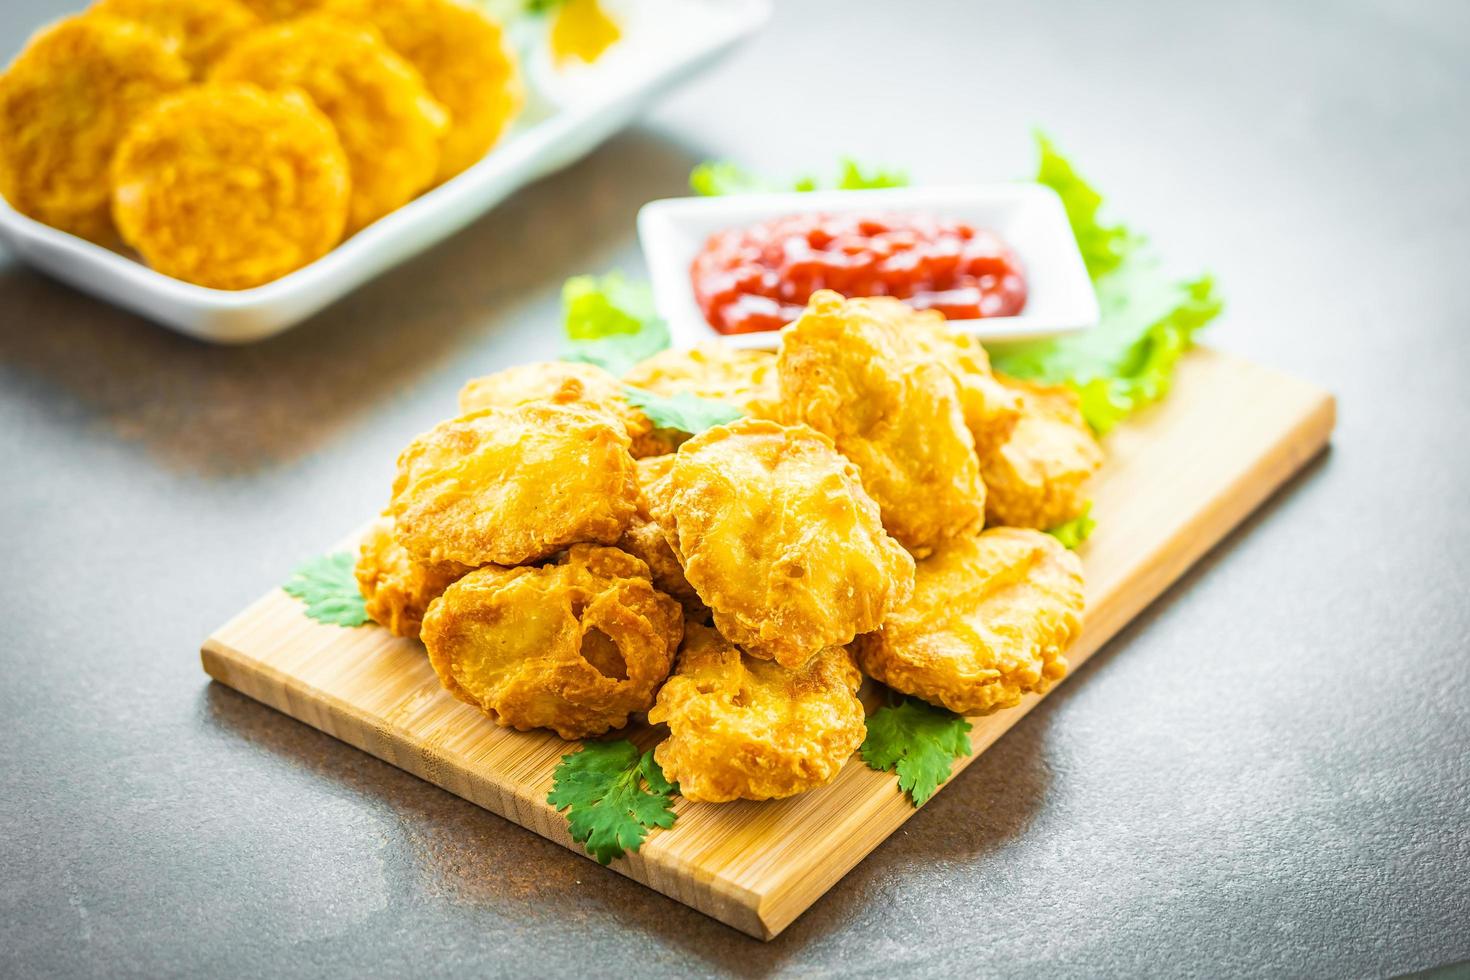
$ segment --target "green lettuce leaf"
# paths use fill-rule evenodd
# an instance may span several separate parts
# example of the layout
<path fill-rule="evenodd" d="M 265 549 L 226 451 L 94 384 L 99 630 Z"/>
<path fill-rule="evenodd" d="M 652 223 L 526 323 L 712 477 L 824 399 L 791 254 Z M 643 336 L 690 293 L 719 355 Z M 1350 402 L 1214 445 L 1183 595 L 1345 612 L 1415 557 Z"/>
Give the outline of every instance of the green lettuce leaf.
<path fill-rule="evenodd" d="M 1169 275 L 1143 238 L 1118 225 L 1103 225 L 1097 218 L 1101 198 L 1043 136 L 1039 137 L 1042 159 L 1037 179 L 1059 193 L 1093 279 L 1101 311 L 1100 324 L 1091 330 L 1071 336 L 1015 344 L 997 345 L 991 355 L 996 370 L 1020 378 L 1071 385 L 1080 392 L 1084 417 L 1098 434 L 1106 433 L 1129 414 L 1163 397 L 1168 391 L 1179 356 L 1193 345 L 1195 334 L 1222 312 L 1223 302 L 1210 275 L 1180 282 Z"/>
<path fill-rule="evenodd" d="M 1075 518 L 1056 527 L 1047 530 L 1047 533 L 1055 537 L 1069 550 L 1074 550 L 1090 537 L 1096 526 L 1096 521 L 1090 517 L 1093 502 L 1089 501 L 1085 505 L 1082 512 Z"/>
<path fill-rule="evenodd" d="M 566 281 L 562 293 L 565 338 L 561 355 L 563 360 L 596 364 L 620 376 L 632 365 L 671 345 L 667 327 L 654 310 L 650 288 L 646 283 L 628 281 L 619 273 L 613 272 L 600 276 L 577 276 Z"/>
<path fill-rule="evenodd" d="M 905 173 L 875 167 L 868 170 L 851 158 L 843 158 L 840 163 L 840 169 L 834 180 L 826 182 L 814 176 L 803 176 L 786 185 L 763 179 L 729 161 L 707 161 L 696 166 L 690 174 L 690 186 L 698 195 L 711 196 L 791 190 L 805 192 L 826 189 L 857 190 L 907 186 L 909 181 Z"/>

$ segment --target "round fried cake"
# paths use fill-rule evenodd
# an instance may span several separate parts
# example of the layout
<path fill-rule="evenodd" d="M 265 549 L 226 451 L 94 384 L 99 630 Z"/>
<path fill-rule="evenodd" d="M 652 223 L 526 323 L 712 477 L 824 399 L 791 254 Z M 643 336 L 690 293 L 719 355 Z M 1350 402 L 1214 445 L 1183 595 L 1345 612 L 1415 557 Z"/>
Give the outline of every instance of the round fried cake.
<path fill-rule="evenodd" d="M 210 78 L 217 82 L 246 82 L 268 89 L 300 88 L 333 123 L 348 159 L 352 185 L 347 228 L 349 235 L 404 204 L 433 183 L 440 160 L 439 143 L 448 121 L 444 109 L 431 97 L 417 71 L 383 42 L 374 29 L 324 15 L 317 14 L 262 27 L 239 40 L 211 69 Z"/>
<path fill-rule="evenodd" d="M 114 219 L 121 236 L 157 271 L 190 282 L 219 289 L 243 289 L 272 281 L 322 256 L 340 240 L 347 218 L 350 194 L 348 162 L 331 123 L 299 91 L 268 91 L 245 84 L 207 84 L 161 100 L 137 121 L 119 148 L 112 170 Z"/>
<path fill-rule="evenodd" d="M 418 70 L 433 97 L 448 110 L 450 121 L 442 142 L 437 181 L 447 180 L 480 160 L 508 128 L 525 99 L 516 59 L 498 24 L 477 9 L 455 0 L 324 0 L 322 11 L 373 25 L 391 47 Z"/>
<path fill-rule="evenodd" d="M 39 32 L 0 78 L 0 194 L 19 212 L 67 232 L 104 243 L 112 239 L 110 164 L 118 144 L 131 124 L 158 99 L 187 85 L 190 71 L 181 58 L 156 33 L 129 21 L 89 14 L 65 19 Z"/>

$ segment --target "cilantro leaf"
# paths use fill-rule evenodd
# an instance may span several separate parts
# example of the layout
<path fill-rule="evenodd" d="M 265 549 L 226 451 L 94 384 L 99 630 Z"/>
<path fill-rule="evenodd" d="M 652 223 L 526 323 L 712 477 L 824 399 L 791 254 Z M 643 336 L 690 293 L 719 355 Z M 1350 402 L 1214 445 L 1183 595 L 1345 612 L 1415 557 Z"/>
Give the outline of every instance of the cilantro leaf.
<path fill-rule="evenodd" d="M 624 395 L 627 401 L 648 416 L 655 428 L 670 429 L 694 435 L 714 426 L 726 424 L 744 416 L 742 411 L 723 402 L 698 396 L 688 392 L 678 392 L 668 398 L 635 387 L 625 386 Z"/>
<path fill-rule="evenodd" d="M 1068 550 L 1074 550 L 1082 543 L 1088 539 L 1098 523 L 1090 517 L 1092 504 L 1090 500 L 1084 507 L 1082 513 L 1072 520 L 1047 530 L 1046 533 L 1056 537 Z"/>
<path fill-rule="evenodd" d="M 592 363 L 620 375 L 634 364 L 670 345 L 668 328 L 655 312 L 647 283 L 627 281 L 618 271 L 599 276 L 577 276 L 565 281 L 562 292 L 565 338 L 561 355 L 563 360 Z"/>
<path fill-rule="evenodd" d="M 356 628 L 368 621 L 365 604 L 354 575 L 355 557 L 347 551 L 333 554 L 314 557 L 299 564 L 282 587 L 287 594 L 304 602 L 306 615 L 322 623 Z"/>
<path fill-rule="evenodd" d="M 1062 195 L 1073 229 L 1092 275 L 1101 313 L 1099 324 L 1091 330 L 1065 337 L 996 346 L 991 355 L 996 370 L 1018 377 L 1073 386 L 1080 393 L 1083 415 L 1095 431 L 1102 435 L 1134 411 L 1163 397 L 1168 391 L 1179 356 L 1193 345 L 1195 335 L 1224 309 L 1213 279 L 1207 275 L 1181 282 L 1168 275 L 1145 241 L 1121 226 L 1104 226 L 1096 219 L 1101 196 L 1084 182 L 1044 137 L 1039 137 L 1042 157 L 1038 178 Z"/>
<path fill-rule="evenodd" d="M 587 742 L 580 751 L 563 756 L 555 771 L 553 787 L 546 800 L 559 811 L 565 810 L 573 839 L 604 866 L 629 851 L 636 852 L 652 828 L 670 828 L 675 821 L 672 798 L 678 787 L 667 780 L 650 751 L 641 754 L 632 742 L 622 739 L 603 742 Z"/>
<path fill-rule="evenodd" d="M 879 771 L 897 771 L 900 792 L 907 793 L 915 808 L 927 801 L 950 776 L 954 760 L 971 754 L 971 747 L 968 734 L 972 726 L 962 716 L 908 696 L 899 703 L 881 708 L 867 719 L 867 735 L 859 751 L 867 766 Z"/>
<path fill-rule="evenodd" d="M 859 190 L 907 186 L 909 182 L 905 173 L 877 168 L 866 170 L 856 160 L 844 157 L 835 181 L 827 182 L 813 176 L 802 176 L 786 187 L 758 177 L 729 161 L 707 161 L 696 166 L 690 174 L 690 186 L 698 195 L 715 196 L 788 190 L 803 192 L 827 189 Z"/>

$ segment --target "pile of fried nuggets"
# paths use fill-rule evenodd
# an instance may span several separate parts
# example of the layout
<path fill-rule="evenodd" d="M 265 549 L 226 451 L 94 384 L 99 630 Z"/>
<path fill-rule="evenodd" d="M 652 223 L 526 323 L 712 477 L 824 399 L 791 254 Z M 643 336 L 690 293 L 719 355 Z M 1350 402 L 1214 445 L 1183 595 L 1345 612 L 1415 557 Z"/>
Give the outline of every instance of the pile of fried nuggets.
<path fill-rule="evenodd" d="M 1043 531 L 1083 512 L 1087 481 L 1103 459 L 1070 391 L 995 377 L 979 344 L 947 330 L 943 318 L 884 298 L 850 300 L 821 291 L 783 336 L 779 354 L 714 346 L 657 354 L 618 379 L 597 367 L 574 363 L 528 364 L 472 381 L 460 394 L 461 415 L 416 438 L 400 456 L 389 506 L 363 542 L 356 573 L 370 616 L 400 636 L 420 637 L 445 688 L 508 727 L 551 729 L 567 740 L 600 735 L 641 713 L 670 729 L 654 756 L 688 800 L 780 799 L 830 782 L 865 738 L 862 675 L 956 712 L 978 715 L 1017 705 L 1024 694 L 1044 691 L 1066 673 L 1064 651 L 1079 631 L 1084 599 L 1080 560 Z M 747 416 L 689 437 L 657 427 L 625 398 L 626 385 L 667 397 L 684 392 L 734 405 Z"/>
<path fill-rule="evenodd" d="M 40 31 L 0 78 L 0 192 L 18 212 L 108 246 L 121 239 L 161 273 L 201 285 L 235 290 L 264 284 L 315 260 L 348 236 L 474 163 L 499 139 L 524 101 L 517 65 L 498 24 L 457 0 L 99 0 L 87 11 Z"/>

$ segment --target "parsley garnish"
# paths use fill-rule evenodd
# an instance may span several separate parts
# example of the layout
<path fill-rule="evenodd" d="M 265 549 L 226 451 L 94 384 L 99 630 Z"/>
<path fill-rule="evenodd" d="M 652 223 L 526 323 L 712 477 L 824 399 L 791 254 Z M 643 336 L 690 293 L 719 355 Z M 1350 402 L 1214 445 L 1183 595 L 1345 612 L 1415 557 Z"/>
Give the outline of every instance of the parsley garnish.
<path fill-rule="evenodd" d="M 897 771 L 899 790 L 908 794 L 913 806 L 920 807 L 950 777 L 953 761 L 970 754 L 971 747 L 968 734 L 972 726 L 961 716 L 909 696 L 896 705 L 882 707 L 867 719 L 867 736 L 859 751 L 867 766 L 879 771 Z"/>
<path fill-rule="evenodd" d="M 1088 539 L 1098 523 L 1090 517 L 1093 502 L 1089 501 L 1084 507 L 1082 513 L 1072 520 L 1047 530 L 1046 533 L 1056 537 L 1068 550 L 1074 550 L 1082 543 Z"/>
<path fill-rule="evenodd" d="M 635 387 L 624 386 L 624 396 L 629 403 L 643 412 L 657 429 L 669 429 L 694 435 L 714 426 L 726 424 L 743 416 L 743 412 L 723 402 L 698 396 L 688 392 L 678 392 L 668 398 Z"/>
<path fill-rule="evenodd" d="M 825 182 L 813 176 L 803 176 L 785 186 L 762 179 L 729 161 L 707 161 L 696 166 L 690 174 L 690 186 L 695 193 L 704 196 L 715 196 L 789 190 L 804 192 L 826 189 L 859 190 L 907 186 L 909 182 L 905 173 L 875 168 L 868 170 L 851 158 L 843 158 L 835 181 Z"/>
<path fill-rule="evenodd" d="M 628 281 L 617 271 L 601 276 L 579 275 L 565 281 L 562 292 L 565 338 L 562 360 L 593 363 L 619 376 L 634 364 L 671 345 L 667 327 L 654 310 L 651 293 L 646 283 Z"/>
<path fill-rule="evenodd" d="M 298 565 L 282 588 L 288 594 L 304 602 L 306 615 L 322 623 L 355 628 L 369 621 L 364 602 L 353 573 L 355 558 L 349 551 L 310 558 Z"/>
<path fill-rule="evenodd" d="M 629 851 L 636 852 L 652 827 L 668 829 L 675 823 L 672 797 L 679 790 L 667 780 L 650 751 L 641 753 L 631 741 L 587 742 L 581 751 L 563 756 L 554 773 L 554 786 L 546 800 L 558 810 L 566 810 L 572 838 L 600 863 L 605 865 Z"/>

